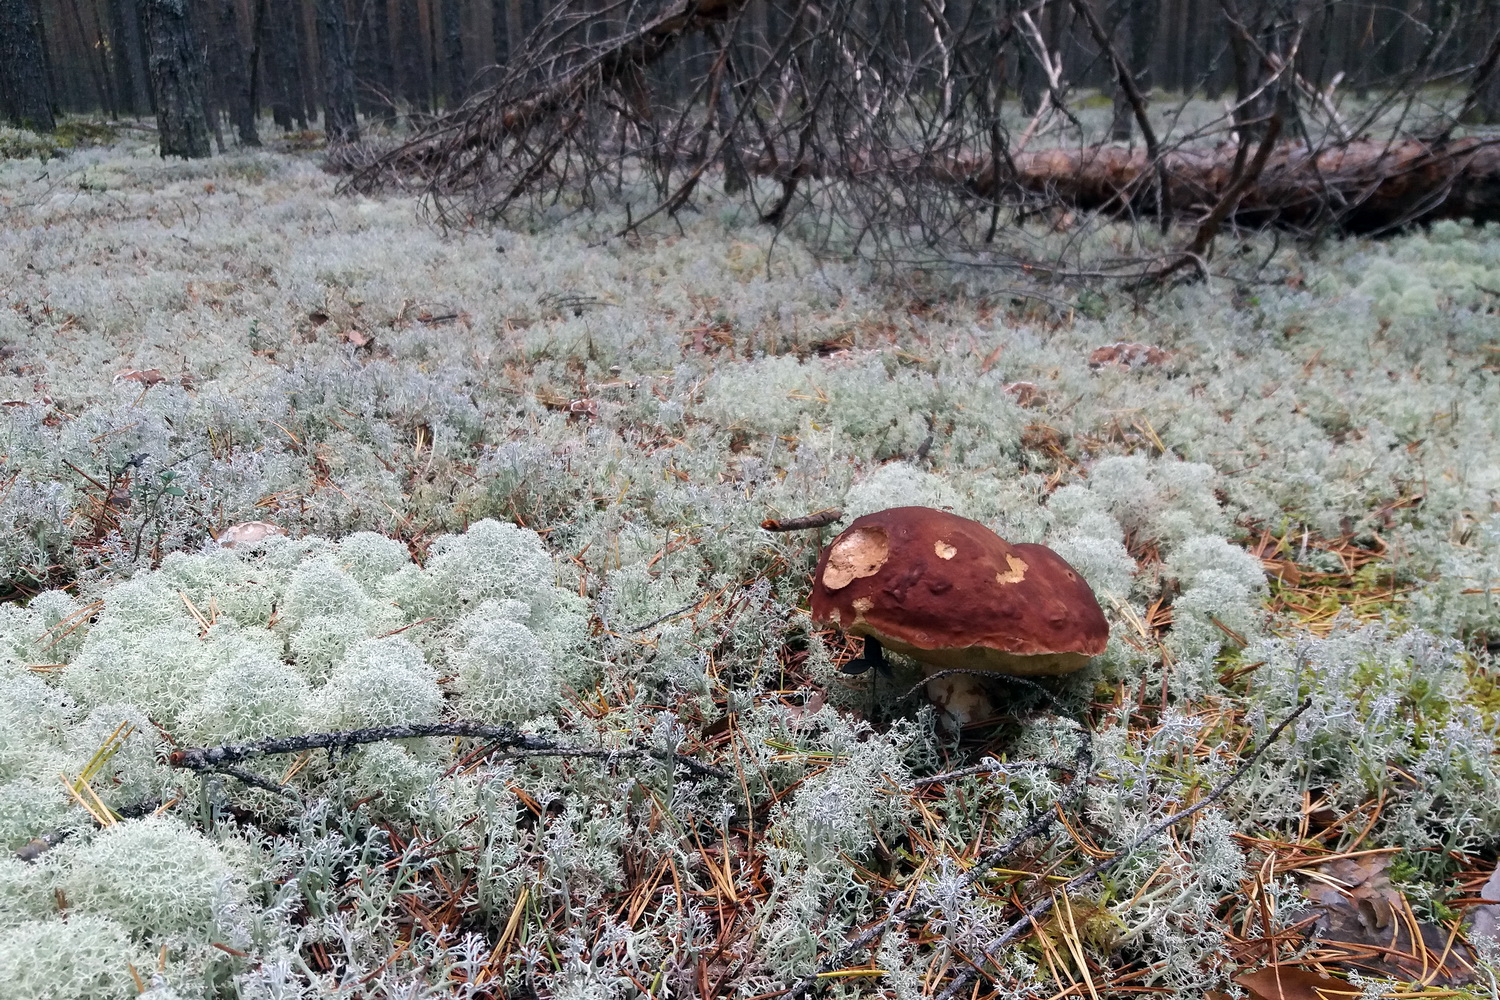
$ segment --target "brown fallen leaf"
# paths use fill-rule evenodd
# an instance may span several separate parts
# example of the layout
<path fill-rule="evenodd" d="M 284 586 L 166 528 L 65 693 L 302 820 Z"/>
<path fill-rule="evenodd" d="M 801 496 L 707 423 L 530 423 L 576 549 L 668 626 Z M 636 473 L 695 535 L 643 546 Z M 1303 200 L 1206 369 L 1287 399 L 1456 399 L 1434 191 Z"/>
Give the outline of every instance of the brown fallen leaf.
<path fill-rule="evenodd" d="M 1040 405 L 1045 399 L 1046 394 L 1034 383 L 1027 381 L 1018 381 L 1004 384 L 1002 387 L 1003 391 L 1012 396 L 1018 405 L 1022 407 L 1028 407 L 1034 404 Z"/>
<path fill-rule="evenodd" d="M 1341 858 L 1318 867 L 1304 892 L 1314 904 L 1300 916 L 1313 918 L 1312 928 L 1316 941 L 1315 959 L 1321 964 L 1405 980 L 1419 980 L 1429 984 L 1458 985 L 1473 980 L 1473 954 L 1467 946 L 1453 938 L 1448 927 L 1419 919 L 1402 893 L 1391 883 L 1388 873 L 1393 854 L 1384 852 Z"/>
<path fill-rule="evenodd" d="M 1121 341 L 1110 345 L 1105 345 L 1095 349 L 1090 355 L 1088 363 L 1093 368 L 1099 368 L 1109 364 L 1128 369 L 1146 365 L 1161 366 L 1171 359 L 1172 353 L 1158 346 L 1132 342 Z"/>
<path fill-rule="evenodd" d="M 123 381 L 133 381 L 149 387 L 164 382 L 166 378 L 159 369 L 140 370 L 132 369 L 127 369 L 116 373 L 113 377 L 112 381 L 117 383 Z"/>
<path fill-rule="evenodd" d="M 1337 1000 L 1341 998 L 1358 996 L 1361 992 L 1345 982 L 1303 967 L 1286 965 L 1271 965 L 1262 969 L 1236 976 L 1234 982 L 1244 988 L 1254 1000 Z"/>

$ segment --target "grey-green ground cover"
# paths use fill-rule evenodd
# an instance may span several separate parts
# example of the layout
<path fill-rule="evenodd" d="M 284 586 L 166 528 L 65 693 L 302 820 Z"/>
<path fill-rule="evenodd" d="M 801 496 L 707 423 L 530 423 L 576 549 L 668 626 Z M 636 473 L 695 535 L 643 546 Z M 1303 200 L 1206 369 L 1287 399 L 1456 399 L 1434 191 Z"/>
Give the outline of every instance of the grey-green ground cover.
<path fill-rule="evenodd" d="M 886 934 L 861 973 L 826 984 L 848 994 L 931 996 L 1039 890 L 1027 871 L 1069 875 L 1201 795 L 1305 696 L 1314 707 L 1216 806 L 1150 844 L 1074 901 L 1076 957 L 1034 942 L 1006 950 L 991 982 L 1008 995 L 1052 996 L 1086 975 L 1196 996 L 1271 955 L 1294 959 L 1300 938 L 1262 944 L 1303 907 L 1285 852 L 1399 847 L 1401 884 L 1423 920 L 1452 919 L 1462 875 L 1493 859 L 1500 831 L 1496 690 L 1486 645 L 1500 636 L 1500 328 L 1500 233 L 1450 224 L 1379 243 L 1243 247 L 1247 283 L 1217 279 L 1138 304 L 1117 293 L 1045 288 L 1046 305 L 1000 293 L 1006 276 L 896 284 L 813 256 L 715 204 L 639 241 L 598 242 L 588 218 L 560 211 L 541 232 L 438 233 L 406 199 L 340 198 L 312 159 L 267 153 L 172 165 L 129 143 L 1 165 L 0 567 L 12 593 L 0 621 L 0 997 L 345 997 L 488 996 L 527 986 L 554 997 L 767 993 L 783 988 L 887 908 L 887 892 L 932 904 L 928 916 Z M 1017 716 L 954 743 L 897 678 L 843 679 L 835 665 L 851 651 L 803 610 L 817 539 L 762 532 L 760 520 L 840 505 L 853 514 L 906 502 L 952 507 L 1015 540 L 1052 544 L 1094 585 L 1114 629 L 1108 653 L 1054 690 L 1063 714 L 1017 689 Z M 730 770 L 733 780 L 699 779 L 652 761 L 487 757 L 469 743 L 430 739 L 256 764 L 255 773 L 296 788 L 298 800 L 168 768 L 164 750 L 317 730 L 459 718 L 504 722 L 572 746 L 677 749 Z M 1095 731 L 1093 780 L 1067 834 L 1029 843 L 992 879 L 959 876 L 1059 794 L 1078 744 L 1076 718 Z M 1171 351 L 1163 364 L 1090 366 L 1093 349 L 1124 340 Z M 290 536 L 226 550 L 213 535 L 250 518 L 279 524 Z M 64 785 L 83 776 L 105 805 L 132 815 L 102 829 Z M 932 783 L 922 780 L 989 755 L 1022 763 Z M 62 841 L 30 863 L 10 855 L 35 837 Z M 1479 944 L 1477 989 L 1493 989 L 1494 955 Z M 89 763 L 123 724 L 134 728 L 111 758 Z"/>

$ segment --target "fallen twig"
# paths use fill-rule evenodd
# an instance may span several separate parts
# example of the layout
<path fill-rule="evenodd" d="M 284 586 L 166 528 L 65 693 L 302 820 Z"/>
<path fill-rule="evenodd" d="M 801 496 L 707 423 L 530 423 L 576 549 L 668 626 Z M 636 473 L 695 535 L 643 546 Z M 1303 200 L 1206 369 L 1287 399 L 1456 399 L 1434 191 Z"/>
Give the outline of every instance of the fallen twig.
<path fill-rule="evenodd" d="M 494 745 L 497 752 L 524 756 L 586 757 L 598 759 L 635 759 L 650 757 L 679 765 L 700 776 L 729 778 L 729 773 L 719 768 L 704 764 L 687 755 L 660 750 L 636 748 L 608 749 L 563 745 L 523 733 L 510 726 L 465 721 L 446 723 L 415 724 L 307 734 L 265 740 L 247 744 L 175 749 L 167 755 L 169 766 L 200 772 L 221 772 L 246 780 L 246 774 L 232 765 L 261 757 L 316 750 L 345 751 L 354 746 L 391 740 L 432 737 L 466 737 L 486 740 Z M 281 786 L 250 782 L 277 791 L 282 791 Z"/>
<path fill-rule="evenodd" d="M 770 532 L 785 532 L 825 527 L 841 519 L 844 513 L 840 507 L 830 507 L 816 512 L 796 517 L 780 519 L 766 519 L 761 522 L 761 529 Z"/>

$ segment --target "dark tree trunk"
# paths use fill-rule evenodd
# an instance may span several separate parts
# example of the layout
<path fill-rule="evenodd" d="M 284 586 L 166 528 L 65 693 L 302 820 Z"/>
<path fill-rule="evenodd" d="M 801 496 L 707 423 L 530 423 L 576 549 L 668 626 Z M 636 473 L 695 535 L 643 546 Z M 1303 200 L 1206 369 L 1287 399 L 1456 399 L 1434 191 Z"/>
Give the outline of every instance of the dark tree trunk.
<path fill-rule="evenodd" d="M 55 128 L 46 63 L 37 16 L 28 0 L 0 0 L 0 98 L 3 102 L 6 118 L 14 125 L 40 132 L 52 132 Z"/>
<path fill-rule="evenodd" d="M 96 107 L 111 118 L 119 118 L 108 68 L 105 63 L 105 50 L 102 31 L 96 20 L 92 26 L 85 23 L 79 0 L 69 0 L 69 10 L 88 74 L 93 85 Z"/>
<path fill-rule="evenodd" d="M 468 76 L 465 58 L 460 0 L 440 0 L 442 21 L 443 53 L 446 80 L 447 106 L 451 109 L 461 105 L 467 92 Z"/>
<path fill-rule="evenodd" d="M 255 0 L 252 9 L 251 43 L 247 59 L 249 91 L 249 104 L 253 115 L 258 119 L 261 106 L 261 88 L 263 76 L 261 68 L 266 10 L 267 5 L 266 0 Z"/>
<path fill-rule="evenodd" d="M 423 34 L 418 0 L 397 0 L 398 18 L 397 39 L 401 97 L 408 104 L 411 111 L 428 112 L 431 108 L 431 87 L 424 53 Z"/>
<path fill-rule="evenodd" d="M 211 155 L 209 126 L 205 109 L 204 74 L 200 47 L 189 18 L 186 0 L 141 0 L 140 10 L 147 37 L 148 73 L 155 99 L 161 156 L 199 158 Z"/>
<path fill-rule="evenodd" d="M 299 12 L 295 0 L 269 0 L 268 19 L 265 60 L 274 122 L 285 131 L 291 131 L 295 122 L 306 128 L 297 22 Z"/>
<path fill-rule="evenodd" d="M 1151 59 L 1160 11 L 1160 0 L 1128 0 L 1120 16 L 1120 22 L 1114 35 L 1114 45 L 1128 68 L 1142 94 L 1146 95 L 1151 85 Z M 1116 141 L 1130 141 L 1134 123 L 1134 112 L 1123 87 L 1116 86 L 1110 137 Z"/>
<path fill-rule="evenodd" d="M 139 55 L 139 68 L 141 72 L 142 88 L 146 98 L 146 102 L 149 113 L 154 116 L 157 110 L 156 95 L 151 82 L 149 63 L 149 46 L 146 27 L 139 0 L 120 0 L 121 3 L 129 5 L 131 9 L 131 20 L 135 28 L 136 51 Z"/>
<path fill-rule="evenodd" d="M 317 110 L 321 103 L 321 84 L 317 70 L 317 54 L 316 24 L 308 25 L 304 0 L 293 0 L 294 26 L 297 42 L 297 58 L 299 87 L 296 96 L 300 98 L 300 105 L 294 105 L 294 111 L 300 128 L 307 130 L 317 117 Z M 316 20 L 316 6 L 313 7 L 314 23 Z"/>
<path fill-rule="evenodd" d="M 1011 43 L 1015 50 L 1017 63 L 1016 72 L 1017 87 L 1023 113 L 1034 116 L 1040 108 L 1048 86 L 1044 70 L 1028 39 L 1024 35 L 1019 25 L 1013 34 Z M 1010 17 L 1017 17 L 1028 6 L 1015 0 L 1007 0 L 1007 11 Z"/>
<path fill-rule="evenodd" d="M 491 25 L 495 64 L 502 67 L 508 64 L 511 48 L 511 31 L 510 18 L 511 0 L 493 0 L 491 10 Z"/>
<path fill-rule="evenodd" d="M 368 117 L 386 121 L 391 119 L 396 90 L 394 65 L 391 54 L 389 12 L 389 0 L 363 0 L 355 50 L 357 99 L 360 107 Z"/>
<path fill-rule="evenodd" d="M 255 111 L 252 101 L 249 65 L 243 38 L 240 30 L 237 0 L 217 0 L 217 28 L 215 42 L 215 63 L 225 106 L 235 126 L 240 144 L 244 146 L 261 146 L 257 132 Z"/>
<path fill-rule="evenodd" d="M 317 0 L 319 55 L 322 71 L 325 131 L 331 145 L 359 141 L 359 131 L 356 110 L 353 64 L 348 38 L 347 18 L 343 0 Z"/>
<path fill-rule="evenodd" d="M 139 38 L 135 6 L 128 0 L 108 0 L 108 7 L 111 67 L 122 112 L 132 116 L 139 114 L 141 105 L 137 88 L 138 72 L 136 62 Z"/>

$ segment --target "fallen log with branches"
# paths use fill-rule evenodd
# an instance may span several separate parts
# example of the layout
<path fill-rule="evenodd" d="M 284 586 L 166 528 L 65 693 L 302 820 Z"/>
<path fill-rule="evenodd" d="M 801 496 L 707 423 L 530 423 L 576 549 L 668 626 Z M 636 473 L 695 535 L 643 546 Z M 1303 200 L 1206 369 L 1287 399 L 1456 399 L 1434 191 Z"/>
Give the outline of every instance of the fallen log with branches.
<path fill-rule="evenodd" d="M 1448 138 L 1458 123 L 1452 116 L 1398 124 L 1372 139 L 1378 107 L 1359 122 L 1345 121 L 1325 90 L 1305 109 L 1284 86 L 1290 61 L 1271 52 L 1221 119 L 1180 135 L 1158 134 L 1124 54 L 1084 0 L 1071 3 L 1132 110 L 1142 143 L 1095 145 L 1065 103 L 1063 67 L 1025 10 L 952 24 L 923 7 L 933 38 L 928 48 L 898 48 L 848 0 L 795 0 L 781 8 L 782 30 L 750 52 L 744 43 L 745 0 L 622 0 L 602 13 L 576 3 L 560 3 L 493 88 L 425 126 L 406 143 L 356 167 L 350 184 L 363 189 L 394 183 L 432 195 L 440 215 L 458 221 L 503 217 L 520 203 L 542 205 L 570 192 L 587 206 L 605 189 L 629 203 L 625 233 L 658 215 L 678 213 L 722 171 L 722 191 L 752 200 L 763 222 L 779 226 L 809 208 L 858 255 L 872 245 L 908 259 L 899 243 L 930 253 L 1027 253 L 1002 247 L 1006 224 L 1049 208 L 1196 227 L 1197 233 L 1173 258 L 1138 276 L 1160 278 L 1196 261 L 1201 271 L 1213 238 L 1225 227 L 1276 227 L 1305 234 L 1376 234 L 1445 217 L 1500 222 L 1500 138 Z M 992 53 L 1020 46 L 1047 71 L 1048 96 L 1015 142 L 1000 123 L 1007 82 Z M 746 183 L 750 175 L 777 181 L 779 194 Z M 1482 86 L 1493 60 L 1475 69 L 1473 87 Z"/>
<path fill-rule="evenodd" d="M 1441 144 L 1413 139 L 1394 142 L 1358 141 L 1314 151 L 1296 143 L 1273 148 L 1255 180 L 1242 190 L 1229 218 L 1240 225 L 1274 225 L 1303 231 L 1329 226 L 1346 233 L 1380 233 L 1408 224 L 1446 218 L 1468 218 L 1478 222 L 1500 221 L 1500 140 L 1465 139 Z M 1016 156 L 1010 181 L 1017 189 L 1076 209 L 1153 214 L 1165 203 L 1180 217 L 1191 221 L 1212 212 L 1239 179 L 1234 170 L 1239 151 L 1233 146 L 1204 150 L 1176 150 L 1163 155 L 1159 170 L 1141 150 L 1112 147 L 1043 150 Z M 980 196 L 994 197 L 994 170 L 986 163 L 971 164 L 963 182 Z M 1157 199 L 1158 176 L 1165 181 L 1168 197 Z"/>

